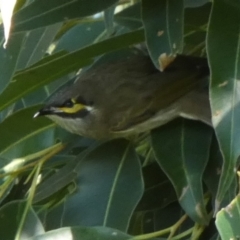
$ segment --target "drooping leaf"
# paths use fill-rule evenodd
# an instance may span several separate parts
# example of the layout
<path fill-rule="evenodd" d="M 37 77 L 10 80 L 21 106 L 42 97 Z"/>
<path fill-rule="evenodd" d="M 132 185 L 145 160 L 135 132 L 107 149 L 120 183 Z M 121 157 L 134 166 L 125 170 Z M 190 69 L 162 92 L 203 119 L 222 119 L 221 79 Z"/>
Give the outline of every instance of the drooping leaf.
<path fill-rule="evenodd" d="M 240 114 L 240 93 L 239 95 L 240 86 L 239 82 L 240 74 L 239 68 L 240 64 L 240 9 L 234 7 L 223 0 L 214 1 L 209 25 L 207 43 L 207 47 L 211 72 L 211 86 L 210 91 L 212 114 L 212 120 L 223 156 L 224 160 L 218 191 L 215 203 L 215 212 L 217 211 L 229 187 L 235 179 L 235 175 L 238 155 L 240 155 L 240 137 L 240 124 L 239 120 Z"/>
<path fill-rule="evenodd" d="M 167 174 L 173 185 L 177 194 L 179 202 L 191 219 L 202 224 L 207 224 L 209 220 L 205 208 L 202 186 L 202 176 L 209 157 L 209 153 L 212 133 L 211 128 L 195 121 L 180 119 L 178 119 L 152 132 L 152 145 L 157 158 L 157 160 L 164 172 Z"/>
<path fill-rule="evenodd" d="M 165 0 L 161 1 L 157 0 L 142 0 L 142 16 L 144 28 L 145 29 L 146 41 L 148 47 L 149 53 L 157 69 L 159 69 L 159 59 L 160 55 L 164 54 L 171 55 L 182 52 L 183 44 L 183 27 L 184 7 L 183 0 Z"/>
<path fill-rule="evenodd" d="M 63 226 L 75 225 L 94 226 L 99 225 L 117 228 L 120 230 L 126 231 L 132 213 L 143 193 L 143 186 L 141 172 L 141 167 L 137 156 L 133 149 L 126 140 L 115 140 L 101 145 L 87 155 L 80 163 L 77 171 L 79 172 L 78 183 L 79 190 L 65 202 L 64 212 L 61 214 Z"/>

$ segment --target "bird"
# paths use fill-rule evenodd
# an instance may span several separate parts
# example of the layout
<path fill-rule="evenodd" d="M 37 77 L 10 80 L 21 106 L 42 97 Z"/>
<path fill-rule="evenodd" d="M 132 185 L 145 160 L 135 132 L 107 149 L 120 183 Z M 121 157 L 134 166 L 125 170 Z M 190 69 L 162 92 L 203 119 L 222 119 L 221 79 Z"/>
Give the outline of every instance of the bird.
<path fill-rule="evenodd" d="M 183 117 L 191 119 L 199 120 L 211 126 L 211 116 L 208 92 L 208 82 L 209 70 L 207 58 L 182 55 L 177 55 L 174 59 L 163 71 L 159 71 L 152 62 L 149 56 L 141 55 L 135 55 L 127 58 L 114 60 L 110 62 L 101 64 L 93 67 L 78 76 L 74 84 L 61 89 L 55 93 L 48 99 L 43 108 L 38 111 L 33 117 L 46 116 L 68 131 L 85 137 L 100 140 L 104 140 L 118 138 L 127 138 L 145 132 L 149 131 L 170 121 L 178 117 Z"/>

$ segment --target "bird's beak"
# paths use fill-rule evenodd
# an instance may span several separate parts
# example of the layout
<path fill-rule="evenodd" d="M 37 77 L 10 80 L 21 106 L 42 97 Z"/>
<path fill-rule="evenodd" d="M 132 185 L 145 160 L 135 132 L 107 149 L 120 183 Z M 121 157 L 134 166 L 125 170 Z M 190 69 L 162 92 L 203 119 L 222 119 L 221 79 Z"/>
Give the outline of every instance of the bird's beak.
<path fill-rule="evenodd" d="M 33 118 L 36 118 L 40 116 L 49 115 L 53 115 L 51 114 L 62 112 L 59 108 L 50 107 L 46 107 L 39 110 L 39 111 L 34 114 Z"/>

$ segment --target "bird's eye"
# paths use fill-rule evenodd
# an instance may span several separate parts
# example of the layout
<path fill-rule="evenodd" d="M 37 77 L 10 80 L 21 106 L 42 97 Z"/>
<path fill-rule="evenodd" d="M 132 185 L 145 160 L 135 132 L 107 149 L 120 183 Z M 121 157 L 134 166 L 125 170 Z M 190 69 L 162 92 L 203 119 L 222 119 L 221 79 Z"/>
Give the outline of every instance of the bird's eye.
<path fill-rule="evenodd" d="M 70 99 L 66 101 L 62 104 L 62 107 L 65 107 L 70 108 L 74 106 L 74 102 Z"/>

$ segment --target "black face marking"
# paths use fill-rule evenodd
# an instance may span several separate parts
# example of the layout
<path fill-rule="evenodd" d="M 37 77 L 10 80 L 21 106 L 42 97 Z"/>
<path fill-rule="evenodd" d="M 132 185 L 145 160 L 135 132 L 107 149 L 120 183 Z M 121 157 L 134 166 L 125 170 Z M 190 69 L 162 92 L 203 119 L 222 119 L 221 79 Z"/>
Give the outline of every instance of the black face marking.
<path fill-rule="evenodd" d="M 61 107 L 65 107 L 70 108 L 74 106 L 74 104 L 72 100 L 70 99 L 68 99 L 68 100 L 64 102 L 61 106 Z"/>
<path fill-rule="evenodd" d="M 75 113 L 70 113 L 72 114 L 62 112 L 56 113 L 55 114 L 55 115 L 65 118 L 72 119 L 79 118 L 83 118 L 87 116 L 90 112 L 89 110 L 83 108 L 83 109 Z"/>
<path fill-rule="evenodd" d="M 82 96 L 78 96 L 76 99 L 76 102 L 87 106 L 92 106 L 93 104 L 93 102 L 91 101 L 86 101 Z"/>

